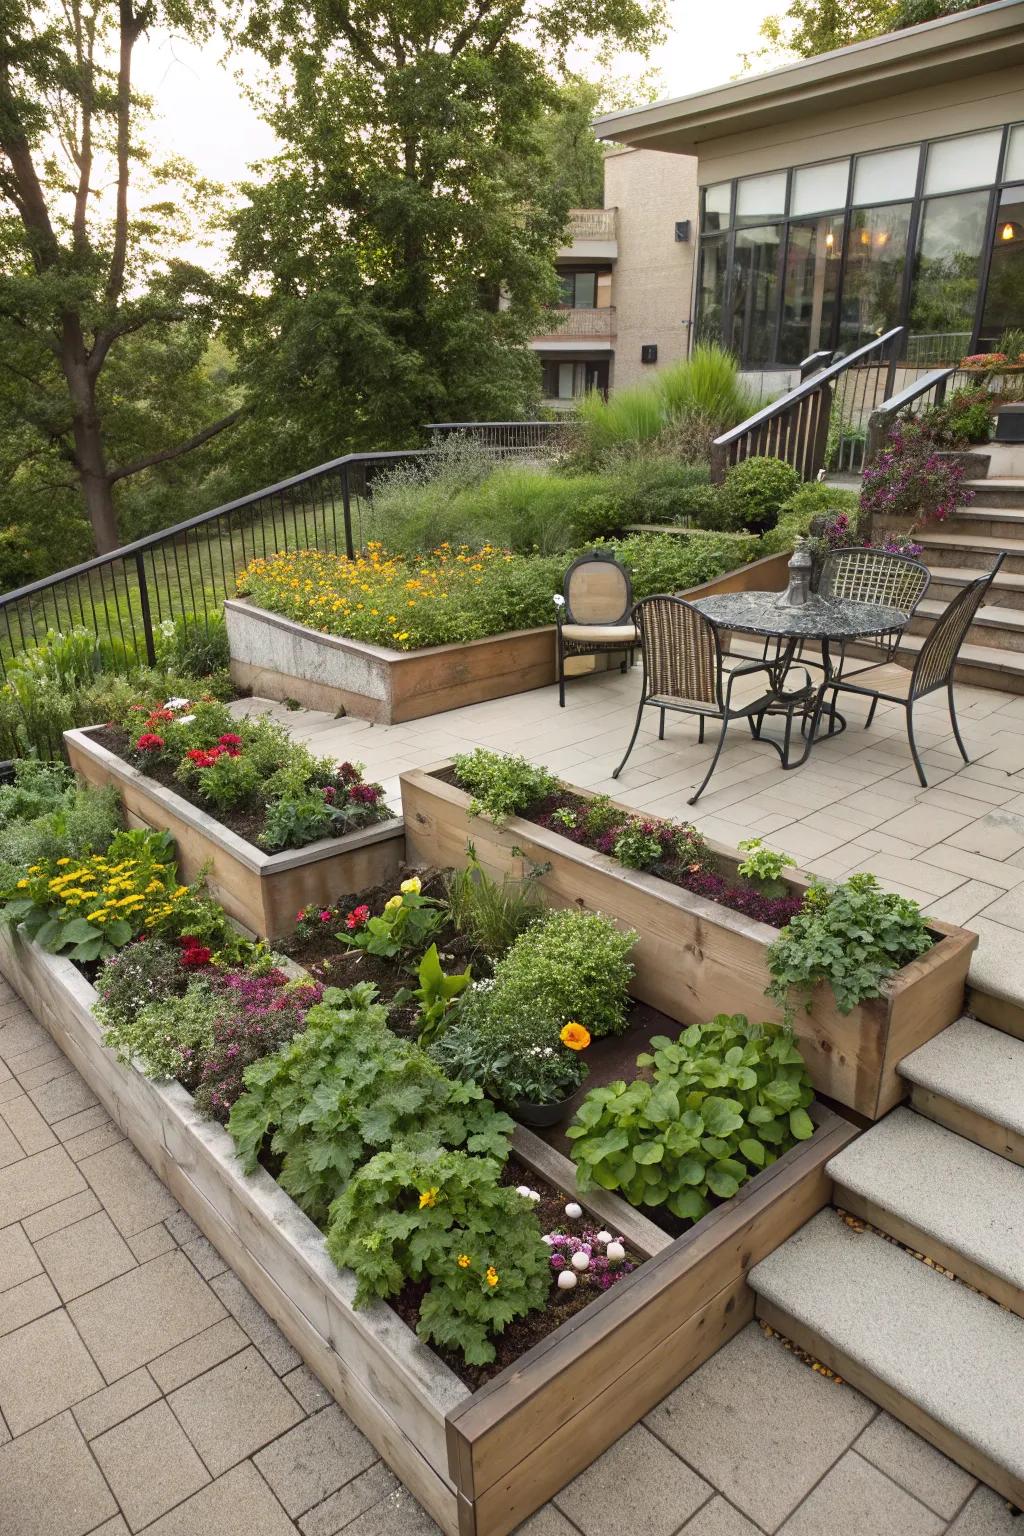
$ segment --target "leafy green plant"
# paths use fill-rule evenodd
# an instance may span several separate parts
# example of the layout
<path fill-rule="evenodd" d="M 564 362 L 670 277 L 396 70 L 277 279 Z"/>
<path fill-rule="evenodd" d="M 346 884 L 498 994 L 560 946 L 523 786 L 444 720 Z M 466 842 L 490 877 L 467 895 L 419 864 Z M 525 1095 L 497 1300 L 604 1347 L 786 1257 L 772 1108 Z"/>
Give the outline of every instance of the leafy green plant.
<path fill-rule="evenodd" d="M 549 912 L 524 931 L 494 969 L 493 987 L 486 993 L 487 1028 L 507 1031 L 513 1039 L 520 1030 L 529 1029 L 531 1043 L 553 1044 L 561 1029 L 570 1021 L 579 1022 L 593 1037 L 623 1033 L 628 1026 L 628 986 L 634 970 L 628 956 L 638 937 L 634 931 L 621 931 L 605 916 L 569 908 Z"/>
<path fill-rule="evenodd" d="M 0 788 L 0 890 L 10 891 L 31 866 L 55 861 L 64 854 L 78 859 L 107 848 L 121 825 L 121 799 L 114 786 L 95 787 L 77 783 L 63 765 L 29 759 L 15 762 L 15 784 Z"/>
<path fill-rule="evenodd" d="M 164 667 L 177 673 L 199 678 L 227 669 L 230 662 L 230 652 L 225 621 L 220 611 L 212 610 L 205 613 L 190 613 L 175 619 L 167 619 L 157 626 L 156 636 L 157 658 Z"/>
<path fill-rule="evenodd" d="M 738 842 L 738 849 L 746 854 L 746 858 L 736 866 L 738 873 L 758 890 L 761 895 L 771 898 L 787 895 L 788 887 L 783 875 L 784 869 L 796 867 L 796 860 L 783 852 L 771 849 L 758 836 Z"/>
<path fill-rule="evenodd" d="M 779 459 L 768 457 L 747 458 L 730 468 L 726 473 L 720 504 L 723 527 L 737 530 L 743 528 L 762 534 L 776 525 L 781 508 L 800 486 L 800 475 L 791 465 Z"/>
<path fill-rule="evenodd" d="M 452 759 L 457 783 L 472 796 L 469 811 L 470 816 L 486 814 L 498 825 L 509 817 L 520 813 L 555 790 L 558 785 L 557 779 L 545 769 L 531 763 L 523 757 L 478 748 L 468 754 L 458 754 Z"/>
<path fill-rule="evenodd" d="M 466 844 L 467 862 L 465 868 L 448 871 L 445 876 L 444 898 L 450 921 L 457 932 L 466 936 L 477 951 L 493 960 L 501 957 L 523 931 L 541 915 L 543 908 L 534 888 L 531 874 L 524 881 L 507 874 L 499 881 L 490 877 L 480 864 L 473 843 Z"/>
<path fill-rule="evenodd" d="M 224 752 L 198 775 L 202 797 L 217 811 L 222 813 L 252 804 L 261 781 L 256 763 L 245 755 L 233 756 Z"/>
<path fill-rule="evenodd" d="M 416 989 L 400 989 L 393 999 L 394 1004 L 399 1005 L 411 1000 L 419 1004 L 416 1024 L 418 1040 L 425 1047 L 443 1033 L 448 1024 L 453 1007 L 472 981 L 471 968 L 460 974 L 446 975 L 441 964 L 436 945 L 432 943 L 420 961 L 417 973 L 419 985 Z"/>
<path fill-rule="evenodd" d="M 330 835 L 334 829 L 334 818 L 331 808 L 325 800 L 322 790 L 311 787 L 307 789 L 289 790 L 267 803 L 263 830 L 258 837 L 259 846 L 272 852 L 291 847 L 302 847 Z"/>
<path fill-rule="evenodd" d="M 840 1013 L 847 1014 L 861 1002 L 881 995 L 885 979 L 931 947 L 934 941 L 916 902 L 881 889 L 875 876 L 865 872 L 852 875 L 844 884 L 831 887 L 816 883 L 808 890 L 803 906 L 768 949 L 766 959 L 773 978 L 765 993 L 782 1007 L 788 1020 L 793 1015 L 793 993 L 801 995 L 809 1011 L 815 986 L 825 981 L 831 985 Z"/>
<path fill-rule="evenodd" d="M 331 1207 L 327 1249 L 338 1267 L 351 1269 L 358 1281 L 355 1306 L 399 1293 L 408 1281 L 429 1285 L 420 1305 L 417 1332 L 423 1340 L 459 1351 L 470 1364 L 487 1364 L 496 1357 L 491 1335 L 502 1332 L 511 1321 L 545 1305 L 549 1286 L 549 1259 L 531 1203 L 501 1182 L 498 1162 L 456 1151 L 398 1145 L 378 1154 L 356 1173 Z"/>
<path fill-rule="evenodd" d="M 919 424 L 938 448 L 949 450 L 964 449 L 970 445 L 987 443 L 991 435 L 994 401 L 993 397 L 986 388 L 956 390 L 946 400 L 923 411 L 918 418 Z"/>
<path fill-rule="evenodd" d="M 126 1063 L 136 1062 L 145 1075 L 152 1078 L 173 1078 L 188 1072 L 189 1057 L 203 1057 L 209 1053 L 213 1039 L 213 1027 L 221 1007 L 217 995 L 205 979 L 194 979 L 182 995 L 175 994 L 146 1003 L 132 1019 L 124 1017 L 109 1022 L 106 1009 L 97 1004 L 96 1015 L 106 1025 L 104 1043 L 114 1050 L 119 1060 Z"/>
<path fill-rule="evenodd" d="M 477 982 L 463 997 L 457 1017 L 446 1032 L 430 1046 L 431 1056 L 447 1075 L 477 1082 L 494 1099 L 512 1109 L 519 1103 L 544 1104 L 558 1103 L 575 1093 L 589 1072 L 580 1047 L 566 1047 L 559 1035 L 552 1035 L 549 1021 L 524 1017 L 496 1022 L 488 1017 L 488 999 L 494 983 L 488 979 Z"/>
<path fill-rule="evenodd" d="M 666 850 L 656 833 L 654 825 L 636 816 L 625 821 L 618 830 L 612 850 L 615 858 L 626 867 L 641 870 L 649 870 L 664 858 Z"/>
<path fill-rule="evenodd" d="M 360 949 L 374 956 L 391 959 L 402 953 L 418 954 L 433 933 L 441 926 L 445 912 L 440 902 L 423 895 L 419 878 L 415 876 L 401 883 L 400 891 L 387 900 L 380 914 L 368 917 L 337 936 L 342 944 Z M 354 909 L 353 916 L 361 909 Z"/>
<path fill-rule="evenodd" d="M 664 1206 L 677 1218 L 696 1221 L 709 1210 L 712 1197 L 725 1200 L 796 1141 L 811 1137 L 814 1126 L 806 1111 L 814 1096 L 803 1059 L 789 1031 L 769 1025 L 751 1025 L 743 1015 L 720 1015 L 707 1024 L 690 1026 L 674 1041 L 662 1035 L 651 1039 L 652 1051 L 636 1058 L 639 1067 L 652 1069 L 652 1075 L 596 1088 L 588 1093 L 568 1131 L 581 1192 L 595 1186 L 620 1192 L 635 1206 Z"/>
<path fill-rule="evenodd" d="M 126 1036 L 141 1011 L 150 1004 L 183 995 L 189 983 L 189 973 L 182 964 L 180 946 L 161 940 L 149 938 L 129 944 L 106 960 L 99 971 L 95 984 L 99 996 L 94 1008 L 95 1017 L 116 1037 Z"/>
<path fill-rule="evenodd" d="M 327 989 L 322 1003 L 308 1011 L 305 1030 L 282 1049 L 245 1069 L 245 1091 L 232 1107 L 228 1127 L 247 1172 L 254 1169 L 265 1142 L 280 1165 L 279 1182 L 315 1222 L 324 1222 L 331 1202 L 363 1161 L 405 1139 L 421 1147 L 459 1147 L 505 1159 L 512 1122 L 493 1107 L 475 1083 L 449 1081 L 420 1047 L 400 1040 L 386 1026 L 386 1009 L 377 1002 L 373 985 L 362 983 L 345 991 Z"/>

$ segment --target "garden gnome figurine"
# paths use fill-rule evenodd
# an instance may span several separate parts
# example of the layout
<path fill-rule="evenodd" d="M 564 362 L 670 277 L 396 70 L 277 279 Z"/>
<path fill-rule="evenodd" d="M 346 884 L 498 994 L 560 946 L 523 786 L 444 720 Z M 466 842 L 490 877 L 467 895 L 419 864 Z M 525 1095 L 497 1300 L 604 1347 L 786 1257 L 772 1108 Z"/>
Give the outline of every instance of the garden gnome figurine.
<path fill-rule="evenodd" d="M 811 582 L 813 563 L 811 551 L 805 539 L 798 538 L 792 555 L 788 564 L 789 578 L 787 590 L 778 597 L 776 606 L 783 608 L 793 608 L 805 606 L 811 598 Z"/>

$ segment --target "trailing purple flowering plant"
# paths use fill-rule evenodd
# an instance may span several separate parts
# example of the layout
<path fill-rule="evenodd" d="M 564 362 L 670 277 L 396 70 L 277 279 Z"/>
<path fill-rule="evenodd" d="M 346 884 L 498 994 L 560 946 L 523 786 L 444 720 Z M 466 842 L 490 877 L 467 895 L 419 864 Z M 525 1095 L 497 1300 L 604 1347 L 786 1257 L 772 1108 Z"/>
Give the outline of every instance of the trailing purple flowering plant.
<path fill-rule="evenodd" d="M 884 448 L 864 472 L 861 506 L 863 512 L 881 520 L 908 516 L 915 524 L 944 521 L 973 499 L 973 493 L 964 487 L 965 470 L 961 463 L 940 453 L 928 432 L 913 421 L 897 422 L 890 433 Z"/>

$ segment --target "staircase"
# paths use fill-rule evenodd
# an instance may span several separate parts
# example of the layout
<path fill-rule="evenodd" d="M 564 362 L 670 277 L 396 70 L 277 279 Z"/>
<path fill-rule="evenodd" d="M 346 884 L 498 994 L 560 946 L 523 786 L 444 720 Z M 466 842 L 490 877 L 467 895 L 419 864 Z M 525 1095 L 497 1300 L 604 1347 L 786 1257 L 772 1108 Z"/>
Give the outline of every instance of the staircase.
<path fill-rule="evenodd" d="M 834 1203 L 749 1273 L 760 1317 L 1016 1505 L 1024 1508 L 1024 1039 L 966 1017 L 905 1059 L 899 1068 L 911 1092 L 911 1107 L 900 1107 L 843 1150 L 827 1167 L 834 1182 Z"/>

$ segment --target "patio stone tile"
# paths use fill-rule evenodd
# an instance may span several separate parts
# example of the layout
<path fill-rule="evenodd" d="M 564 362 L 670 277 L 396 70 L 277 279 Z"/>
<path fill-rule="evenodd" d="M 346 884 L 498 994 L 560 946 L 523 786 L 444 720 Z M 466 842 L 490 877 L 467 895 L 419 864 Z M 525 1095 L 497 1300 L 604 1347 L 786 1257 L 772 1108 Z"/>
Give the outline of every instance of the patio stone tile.
<path fill-rule="evenodd" d="M 215 1247 L 202 1235 L 181 1245 L 181 1249 L 203 1277 L 208 1279 L 225 1272 L 228 1267 Z"/>
<path fill-rule="evenodd" d="M 202 1236 L 201 1230 L 187 1213 L 177 1208 L 172 1214 L 165 1218 L 163 1224 L 167 1230 L 178 1244 L 183 1244 Z"/>
<path fill-rule="evenodd" d="M 70 1302 L 67 1310 L 108 1382 L 118 1379 L 200 1332 L 223 1316 L 223 1307 L 182 1254 L 175 1252 L 163 1255 Z"/>
<path fill-rule="evenodd" d="M 123 1134 L 112 1121 L 106 1125 L 68 1140 L 64 1144 L 76 1163 L 93 1154 L 124 1140 Z"/>
<path fill-rule="evenodd" d="M 83 1160 L 78 1166 L 123 1236 L 130 1236 L 175 1212 L 179 1208 L 173 1198 L 129 1143 L 123 1142 Z"/>
<path fill-rule="evenodd" d="M 91 1440 L 146 1407 L 161 1395 L 150 1374 L 143 1368 L 78 1403 L 72 1410 L 79 1427 L 87 1439 Z"/>
<path fill-rule="evenodd" d="M 682 1529 L 679 1536 L 760 1536 L 759 1529 L 724 1499 L 716 1494 Z"/>
<path fill-rule="evenodd" d="M 922 847 L 928 847 L 961 830 L 974 819 L 971 815 L 932 806 L 916 805 L 876 829 L 879 835 L 884 836 L 889 833 L 903 841 L 916 844 Z"/>
<path fill-rule="evenodd" d="M 857 842 L 844 845 L 833 854 L 815 859 L 807 866 L 815 872 L 832 879 L 842 879 L 868 857 L 872 850 Z"/>
<path fill-rule="evenodd" d="M 118 1515 L 111 1520 L 96 1529 L 90 1536 L 128 1536 L 129 1529 L 122 1515 Z"/>
<path fill-rule="evenodd" d="M 919 788 L 918 801 L 930 803 L 956 811 L 963 807 L 965 800 L 979 803 L 979 809 L 1005 806 L 1017 798 L 1012 786 L 1005 780 L 1003 786 L 992 785 L 986 781 L 969 778 L 965 770 L 938 787 Z"/>
<path fill-rule="evenodd" d="M 4 1292 L 41 1273 L 42 1268 L 24 1231 L 19 1225 L 15 1224 L 0 1230 L 0 1292 Z"/>
<path fill-rule="evenodd" d="M 0 1505 L 0 1536 L 83 1536 L 109 1517 L 117 1515 L 116 1503 L 69 1413 L 61 1415 L 0 1448 L 0 1488 L 4 1489 Z"/>
<path fill-rule="evenodd" d="M 155 1359 L 149 1364 L 149 1370 L 163 1391 L 169 1394 L 177 1388 L 246 1348 L 251 1341 L 232 1317 L 227 1317 Z"/>
<path fill-rule="evenodd" d="M 333 1536 L 347 1528 L 353 1520 L 385 1499 L 396 1494 L 402 1485 L 383 1461 L 379 1461 L 301 1517 L 297 1523 L 303 1536 Z M 559 1527 L 552 1526 L 546 1532 L 539 1528 L 534 1536 L 576 1536 L 558 1512 L 552 1511 L 561 1523 Z M 523 1536 L 531 1530 L 529 1522 L 519 1529 Z"/>
<path fill-rule="evenodd" d="M 35 1021 L 25 1006 L 19 1003 L 17 1010 L 0 1027 L 0 1057 L 10 1066 L 12 1058 L 22 1056 L 34 1048 L 49 1046 L 51 1056 L 60 1056 L 47 1031 Z"/>
<path fill-rule="evenodd" d="M 86 1109 L 96 1106 L 97 1102 L 95 1095 L 76 1071 L 52 1079 L 48 1082 L 30 1090 L 30 1096 L 40 1112 L 50 1124 Z"/>
<path fill-rule="evenodd" d="M 942 1536 L 946 1522 L 852 1451 L 843 1457 L 781 1528 L 779 1536 L 820 1536 L 823 1531 L 832 1536 Z"/>
<path fill-rule="evenodd" d="M 22 1089 L 19 1080 L 10 1073 L 4 1064 L 0 1061 L 0 1104 L 7 1102 L 12 1098 L 20 1096 Z"/>
<path fill-rule="evenodd" d="M 946 896 L 931 901 L 923 908 L 928 915 L 943 921 L 964 926 L 1003 892 L 998 888 L 972 879 L 968 882 Z"/>
<path fill-rule="evenodd" d="M 91 1444 L 91 1449 L 110 1485 L 132 1531 L 139 1530 L 197 1491 L 210 1481 L 209 1475 L 164 1401 L 159 1401 L 96 1438 Z"/>
<path fill-rule="evenodd" d="M 68 1301 L 135 1267 L 136 1260 L 105 1212 L 101 1212 L 40 1240 L 36 1245 L 38 1254 L 64 1302 Z"/>
<path fill-rule="evenodd" d="M 977 1484 L 976 1479 L 887 1413 L 881 1412 L 855 1443 L 854 1450 L 937 1514 L 948 1520 L 955 1516 Z"/>
<path fill-rule="evenodd" d="M 554 1498 L 555 1505 L 587 1536 L 615 1536 L 627 1527 L 636 1536 L 670 1536 L 714 1491 L 641 1423 L 633 1427 Z M 637 1499 L 637 1486 L 644 1488 L 644 1498 Z"/>
<path fill-rule="evenodd" d="M 147 1530 L 147 1536 L 294 1536 L 294 1527 L 268 1487 L 251 1463 L 245 1462 L 209 1484 L 158 1520 Z"/>
<path fill-rule="evenodd" d="M 993 922 L 997 922 L 1006 927 L 1018 930 L 1024 930 L 1024 889 L 1017 889 L 1003 893 L 984 910 L 984 917 Z"/>
<path fill-rule="evenodd" d="M 946 895 L 964 882 L 965 876 L 926 864 L 919 859 L 906 859 L 876 851 L 858 867 L 871 870 L 885 885 L 890 886 L 893 881 L 898 881 L 915 889 L 936 896 Z"/>
<path fill-rule="evenodd" d="M 1021 1521 L 1012 1514 L 1006 1500 L 989 1488 L 982 1486 L 977 1488 L 957 1518 L 948 1528 L 948 1536 L 1018 1536 Z"/>
<path fill-rule="evenodd" d="M 842 835 L 831 835 L 815 828 L 807 827 L 803 822 L 796 822 L 777 834 L 774 841 L 782 850 L 800 859 L 824 856 L 843 846 L 846 840 Z"/>
<path fill-rule="evenodd" d="M 255 1348 L 251 1346 L 170 1395 L 169 1405 L 212 1474 L 219 1475 L 302 1420 L 304 1412 Z"/>
<path fill-rule="evenodd" d="M 1024 817 L 1015 811 L 1000 809 L 987 812 L 969 826 L 959 831 L 947 840 L 952 846 L 997 860 L 1006 859 L 1024 849 Z"/>
<path fill-rule="evenodd" d="M 33 1242 L 84 1218 L 101 1209 L 100 1203 L 91 1189 L 83 1188 L 82 1191 L 24 1218 L 22 1224 L 27 1235 Z"/>
<path fill-rule="evenodd" d="M 400 1487 L 344 1528 L 345 1536 L 440 1536 L 439 1528 L 404 1487 Z"/>
<path fill-rule="evenodd" d="M 27 1156 L 56 1145 L 57 1138 L 30 1098 L 23 1094 L 5 1102 L 0 1108 L 0 1117 L 14 1134 Z"/>
<path fill-rule="evenodd" d="M 311 1370 L 303 1364 L 282 1378 L 283 1382 L 307 1414 L 312 1414 L 322 1407 L 327 1406 L 331 1401 L 331 1395 Z"/>
<path fill-rule="evenodd" d="M 774 1531 L 877 1412 L 872 1404 L 848 1386 L 838 1387 L 815 1374 L 751 1323 L 649 1414 L 644 1422 L 745 1515 L 767 1530 Z M 759 1447 L 757 1456 L 750 1455 L 751 1445 Z"/>
<path fill-rule="evenodd" d="M 26 1093 L 30 1089 L 41 1085 L 55 1078 L 76 1071 L 71 1062 L 61 1054 L 37 1066 L 19 1072 L 19 1080 Z"/>
<path fill-rule="evenodd" d="M 1018 866 L 1009 859 L 1002 860 L 970 852 L 946 842 L 922 851 L 920 856 L 923 862 L 958 873 L 969 879 L 980 881 L 999 887 L 1001 891 L 1014 889 L 1024 884 L 1024 868 Z"/>
<path fill-rule="evenodd" d="M 270 1485 L 288 1513 L 294 1518 L 312 1508 L 378 1460 L 377 1452 L 337 1405 L 332 1405 L 292 1429 L 254 1457 L 254 1463 Z"/>
<path fill-rule="evenodd" d="M 9 1334 L 60 1306 L 60 1298 L 46 1275 L 40 1274 L 13 1287 L 4 1294 L 0 1315 L 0 1336 Z"/>
<path fill-rule="evenodd" d="M 25 1158 L 25 1150 L 4 1121 L 0 1118 L 0 1169 Z"/>
<path fill-rule="evenodd" d="M 17 1437 L 74 1404 L 103 1386 L 102 1378 L 64 1311 L 59 1311 L 41 1318 L 0 1339 L 0 1408 L 13 1435 Z"/>
<path fill-rule="evenodd" d="M 60 1121 L 53 1127 L 54 1133 L 61 1142 L 66 1142 L 85 1133 L 110 1122 L 110 1118 L 102 1105 L 97 1104 L 91 1107 L 78 1112 Z"/>
<path fill-rule="evenodd" d="M 578 1528 L 570 1523 L 552 1503 L 544 1506 L 516 1529 L 515 1536 L 577 1536 Z"/>
<path fill-rule="evenodd" d="M 210 1286 L 278 1375 L 283 1375 L 301 1363 L 300 1357 L 271 1318 L 249 1293 L 235 1274 L 229 1271 L 210 1280 Z"/>
<path fill-rule="evenodd" d="M 0 1226 L 21 1220 L 85 1189 L 85 1182 L 74 1163 L 61 1147 L 55 1145 L 0 1170 Z"/>
<path fill-rule="evenodd" d="M 143 1263 L 163 1253 L 172 1250 L 176 1245 L 174 1239 L 167 1230 L 165 1223 L 157 1222 L 153 1226 L 145 1228 L 142 1232 L 132 1235 L 127 1239 L 128 1245 L 138 1262 Z"/>

